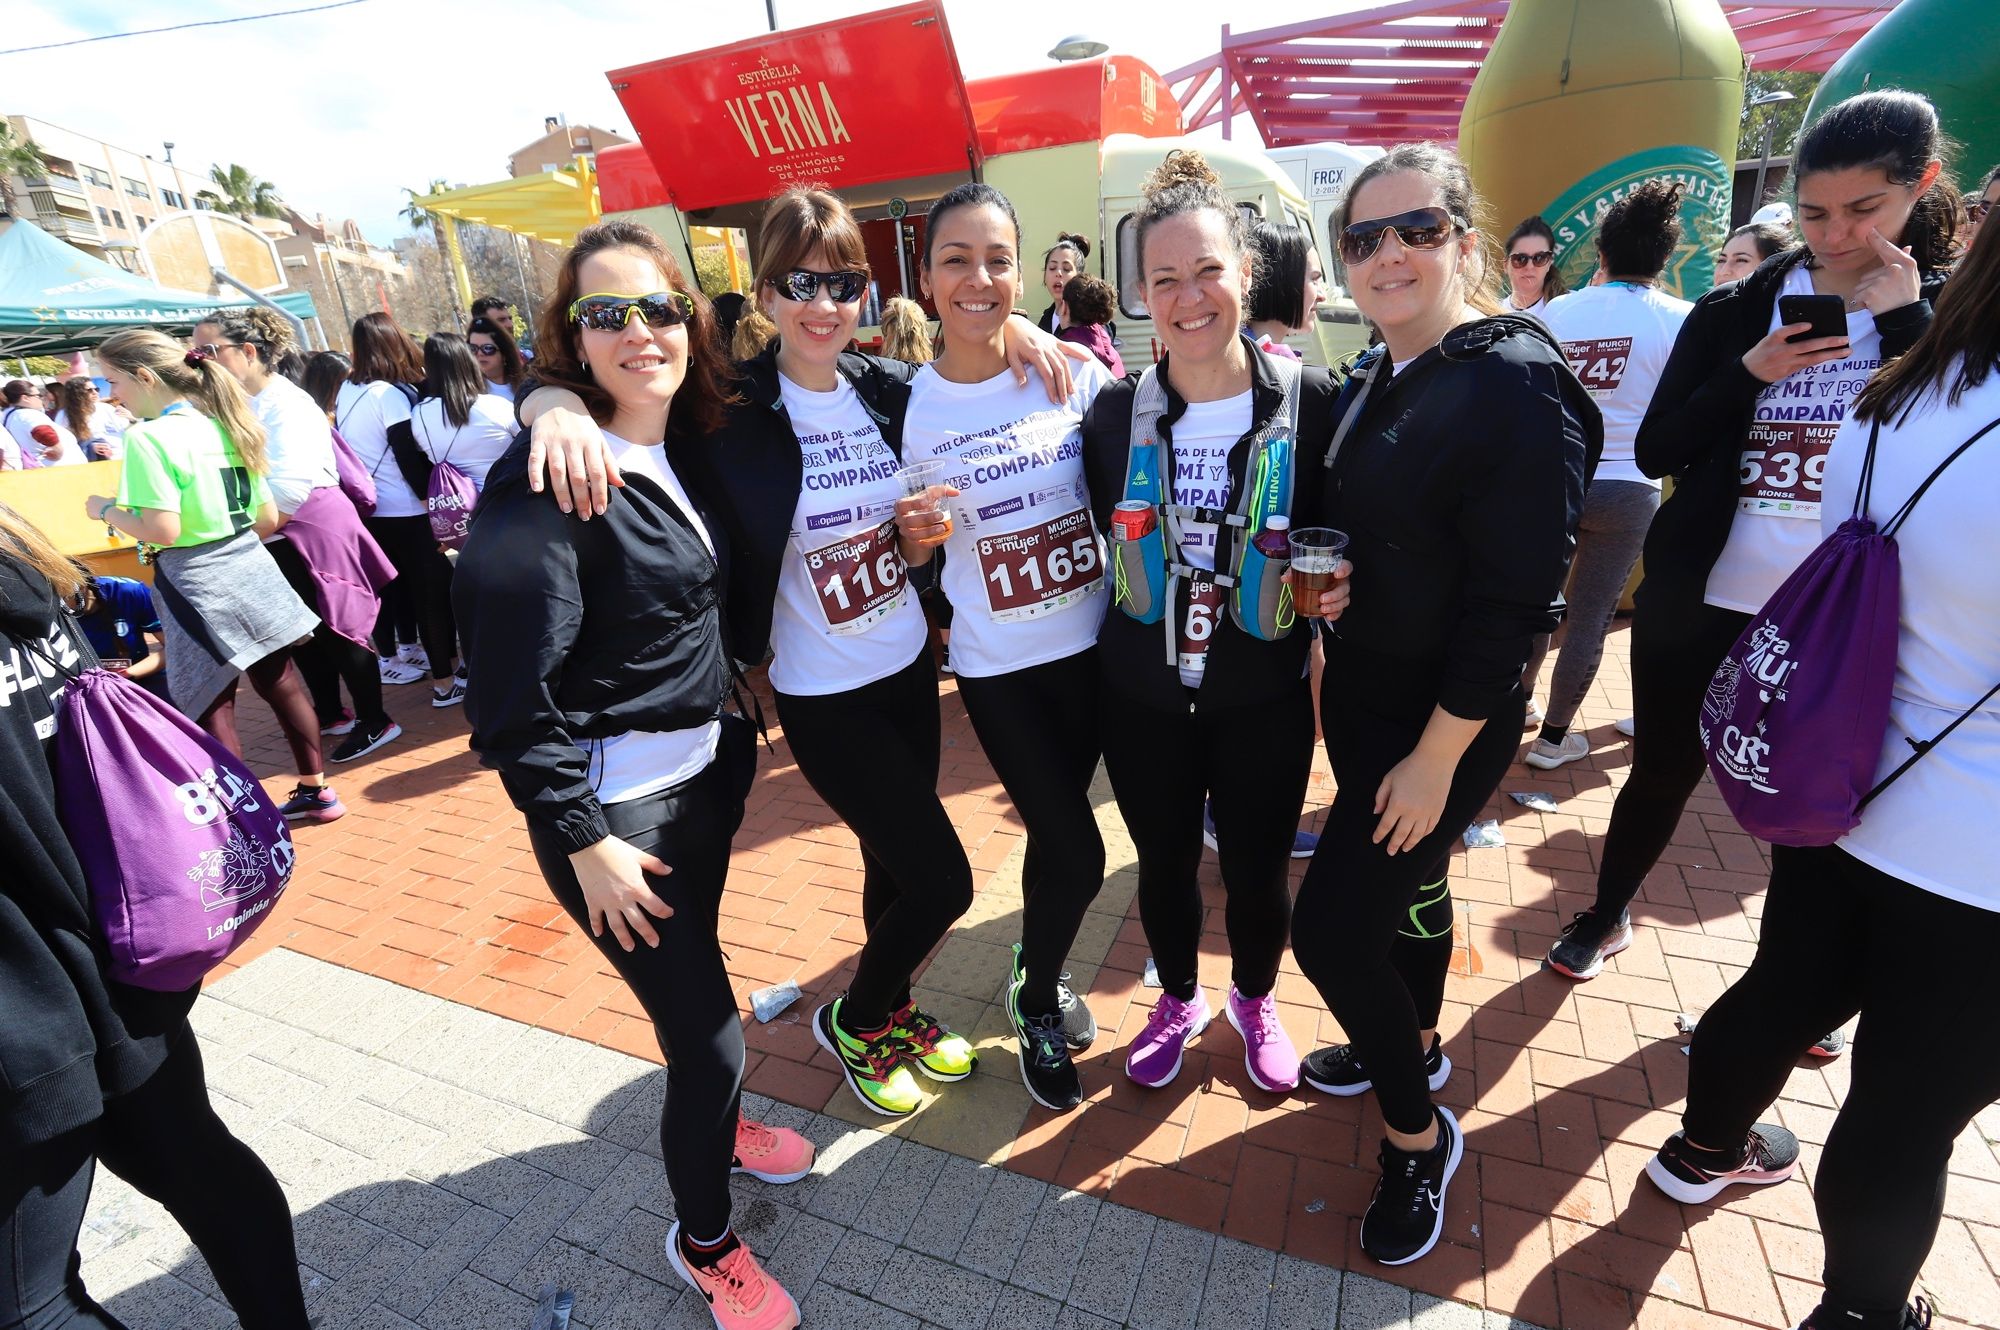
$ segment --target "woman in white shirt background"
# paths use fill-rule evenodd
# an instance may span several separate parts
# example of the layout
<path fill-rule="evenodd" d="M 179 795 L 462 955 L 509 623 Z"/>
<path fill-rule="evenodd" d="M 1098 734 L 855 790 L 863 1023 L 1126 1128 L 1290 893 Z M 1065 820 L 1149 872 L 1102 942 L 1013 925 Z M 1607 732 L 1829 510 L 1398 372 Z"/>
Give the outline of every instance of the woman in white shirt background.
<path fill-rule="evenodd" d="M 1549 301 L 1566 293 L 1566 284 L 1556 266 L 1553 229 L 1537 214 L 1522 221 L 1508 238 L 1506 246 L 1506 276 L 1509 289 L 1502 299 L 1502 312 L 1540 317 Z"/>
<path fill-rule="evenodd" d="M 122 436 L 127 419 L 117 408 L 103 401 L 93 380 L 82 375 L 61 382 L 57 390 L 61 406 L 60 423 L 76 437 L 85 461 L 108 460 L 122 455 Z"/>
<path fill-rule="evenodd" d="M 1983 436 L 1939 472 L 1953 452 L 2000 416 L 1999 236 L 1982 234 L 1940 297 L 1933 323 L 1912 349 L 1869 381 L 1831 446 L 1819 532 L 1827 536 L 1854 511 L 1874 438 L 1864 514 L 1883 524 L 1936 475 L 1896 534 L 1901 596 L 1896 668 L 1877 781 L 1904 766 L 1919 743 L 1937 742 L 1862 810 L 1860 824 L 1833 846 L 1776 847 L 1754 963 L 1704 1015 L 1692 1045 L 1684 1129 L 1648 1168 L 1670 1193 L 1683 1178 L 1672 1162 L 1709 1155 L 1710 1196 L 1731 1182 L 1777 1181 L 1724 1171 L 1739 1156 L 1753 1168 L 1763 1113 L 1818 1033 L 1860 1014 L 1852 1079 L 1814 1170 L 1813 1201 L 1825 1243 L 1824 1292 L 1806 1330 L 1899 1330 L 1931 1323 L 1923 1302 L 1907 1303 L 1937 1231 L 1954 1143 L 1977 1112 L 2000 1097 L 2000 1066 L 1976 1036 L 2000 1018 L 1990 959 L 2000 944 L 2000 883 L 1992 869 L 1991 831 L 2000 807 L 2000 583 L 1985 573 L 2000 562 L 2000 527 L 1992 519 L 1992 496 L 2000 490 L 2000 428 Z"/>
<path fill-rule="evenodd" d="M 486 385 L 484 390 L 512 403 L 519 383 L 525 374 L 525 365 L 517 344 L 509 330 L 491 318 L 481 317 L 472 320 L 468 330 L 470 352 Z"/>
<path fill-rule="evenodd" d="M 510 398 L 492 391 L 493 385 L 483 376 L 470 342 L 478 340 L 477 332 L 471 339 L 452 333 L 435 333 L 426 339 L 423 350 L 425 374 L 419 402 L 412 411 L 411 430 L 418 446 L 432 464 L 448 462 L 464 473 L 481 492 L 489 469 L 509 448 L 518 430 Z"/>

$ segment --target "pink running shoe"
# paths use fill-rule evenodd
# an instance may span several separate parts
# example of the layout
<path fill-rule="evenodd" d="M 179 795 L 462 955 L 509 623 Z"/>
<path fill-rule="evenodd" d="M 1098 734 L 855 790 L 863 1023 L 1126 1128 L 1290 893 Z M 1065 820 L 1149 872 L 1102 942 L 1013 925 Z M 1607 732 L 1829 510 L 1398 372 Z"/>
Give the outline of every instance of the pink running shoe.
<path fill-rule="evenodd" d="M 1181 1069 L 1185 1047 L 1205 1029 L 1213 1018 L 1203 990 L 1197 987 L 1194 998 L 1186 1003 L 1164 992 L 1155 1004 L 1146 1025 L 1127 1056 L 1126 1073 L 1134 1083 L 1150 1088 L 1158 1088 L 1169 1084 Z"/>
<path fill-rule="evenodd" d="M 1288 1093 L 1297 1087 L 1300 1062 L 1294 1046 L 1283 1028 L 1272 995 L 1251 999 L 1243 997 L 1232 983 L 1226 1001 L 1225 1013 L 1229 1022 L 1244 1039 L 1246 1067 L 1250 1078 L 1258 1088 L 1275 1093 Z"/>
<path fill-rule="evenodd" d="M 735 1139 L 732 1173 L 745 1173 L 769 1183 L 780 1184 L 795 1182 L 805 1177 L 811 1170 L 816 1152 L 812 1143 L 795 1131 L 739 1118 Z"/>
<path fill-rule="evenodd" d="M 713 1267 L 698 1267 L 683 1256 L 680 1243 L 682 1228 L 677 1219 L 665 1239 L 665 1252 L 678 1275 L 705 1298 L 718 1330 L 795 1330 L 801 1323 L 799 1310 L 790 1295 L 766 1273 L 746 1244 L 741 1243 Z"/>

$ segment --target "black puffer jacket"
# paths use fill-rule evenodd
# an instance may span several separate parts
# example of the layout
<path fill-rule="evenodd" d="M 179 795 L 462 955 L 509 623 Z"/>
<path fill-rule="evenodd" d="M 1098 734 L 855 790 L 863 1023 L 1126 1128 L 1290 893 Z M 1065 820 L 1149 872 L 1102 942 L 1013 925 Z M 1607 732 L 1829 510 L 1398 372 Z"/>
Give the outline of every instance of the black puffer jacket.
<path fill-rule="evenodd" d="M 1727 542 L 1737 508 L 1741 456 L 1763 382 L 1744 368 L 1742 357 L 1768 334 L 1776 301 L 1790 272 L 1805 259 L 1806 251 L 1798 248 L 1768 259 L 1742 281 L 1715 288 L 1698 300 L 1684 323 L 1635 440 L 1636 462 L 1647 475 L 1676 482 L 1655 516 L 1645 542 L 1645 577 L 1637 596 L 1656 604 L 1700 605 L 1715 563 Z M 1945 280 L 1944 272 L 1924 274 L 1920 300 L 1876 317 L 1884 361 L 1904 354 L 1930 324 L 1933 303 Z"/>
<path fill-rule="evenodd" d="M 37 669 L 22 642 L 35 642 L 64 664 L 94 665 L 97 660 L 43 576 L 8 555 L 0 554 L 0 671 L 6 671 L 7 704 L 0 707 L 0 883 L 0 1157 L 48 1140 L 97 1119 L 105 1099 L 134 1089 L 150 1078 L 188 1028 L 186 1017 L 198 990 L 160 994 L 107 980 L 83 874 L 58 817 L 51 763 L 53 720 L 63 681 Z"/>

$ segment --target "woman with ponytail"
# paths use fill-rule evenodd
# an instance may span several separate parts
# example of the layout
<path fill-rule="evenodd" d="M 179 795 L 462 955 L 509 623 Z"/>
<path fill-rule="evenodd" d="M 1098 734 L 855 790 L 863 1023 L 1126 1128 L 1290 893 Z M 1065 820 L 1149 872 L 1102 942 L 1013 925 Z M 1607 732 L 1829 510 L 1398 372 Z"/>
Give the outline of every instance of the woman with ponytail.
<path fill-rule="evenodd" d="M 1056 244 L 1046 251 L 1044 261 L 1044 283 L 1052 302 L 1037 319 L 1037 326 L 1053 335 L 1071 323 L 1065 300 L 1065 286 L 1070 279 L 1086 271 L 1086 263 L 1091 250 L 1090 241 L 1079 234 L 1061 233 Z"/>
<path fill-rule="evenodd" d="M 84 501 L 87 517 L 141 543 L 154 568 L 154 593 L 165 634 L 172 703 L 235 753 L 242 753 L 234 715 L 238 675 L 244 673 L 276 714 L 297 764 L 297 787 L 282 809 L 290 820 L 332 821 L 346 812 L 323 779 L 318 721 L 289 647 L 313 632 L 319 620 L 296 594 L 259 540 L 278 527 L 278 509 L 264 477 L 269 469 L 266 433 L 236 379 L 204 347 L 188 351 L 158 332 L 140 329 L 116 333 L 96 353 L 116 396 L 138 419 L 125 435 L 126 453 L 116 498 L 92 495 Z"/>

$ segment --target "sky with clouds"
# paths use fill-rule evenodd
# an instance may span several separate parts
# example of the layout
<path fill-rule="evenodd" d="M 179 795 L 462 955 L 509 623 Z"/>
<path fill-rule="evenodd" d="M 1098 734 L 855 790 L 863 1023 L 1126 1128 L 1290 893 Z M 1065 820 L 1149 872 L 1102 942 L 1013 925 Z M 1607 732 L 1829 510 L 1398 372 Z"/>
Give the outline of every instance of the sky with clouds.
<path fill-rule="evenodd" d="M 161 141 L 173 140 L 178 165 L 234 162 L 275 183 L 295 207 L 356 219 L 378 244 L 405 232 L 402 187 L 422 188 L 433 178 L 472 184 L 505 177 L 508 154 L 539 137 L 545 114 L 620 131 L 630 130 L 603 71 L 745 39 L 767 30 L 764 0 L 675 0 L 640 6 L 573 3 L 569 0 L 366 0 L 330 11 L 0 56 L 0 114 L 26 114 L 141 152 L 163 155 Z M 1058 40 L 1082 29 L 1164 72 L 1214 52 L 1220 43 L 1219 10 L 1190 0 L 1006 0 L 998 5 L 946 0 L 946 12 L 966 77 L 1038 67 Z M 313 0 L 8 0 L 0 24 L 0 49 L 42 45 L 106 33 L 294 9 Z M 789 29 L 889 6 L 884 0 L 775 0 L 780 25 Z M 1275 27 L 1357 7 L 1357 0 L 1265 0 L 1253 11 L 1256 28 Z"/>

